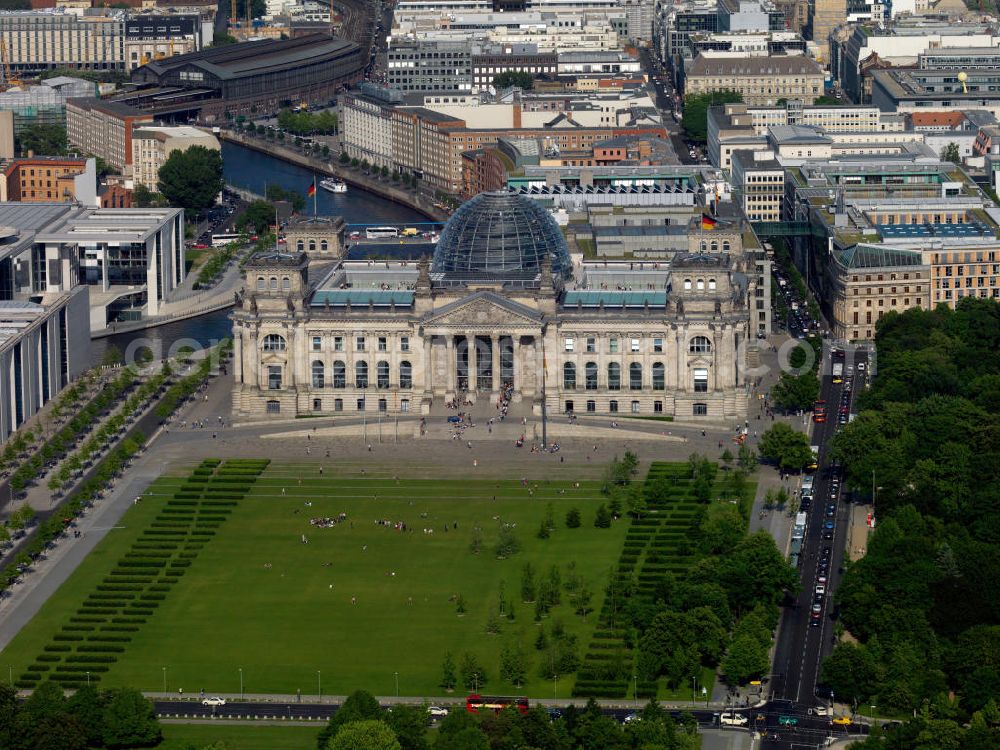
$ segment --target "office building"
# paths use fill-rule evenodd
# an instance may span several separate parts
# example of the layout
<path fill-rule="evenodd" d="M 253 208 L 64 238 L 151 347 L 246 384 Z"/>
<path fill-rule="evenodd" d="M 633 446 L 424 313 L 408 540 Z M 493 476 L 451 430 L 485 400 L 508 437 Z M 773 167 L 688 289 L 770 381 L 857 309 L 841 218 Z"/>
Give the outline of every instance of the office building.
<path fill-rule="evenodd" d="M 723 90 L 731 90 L 739 92 L 747 104 L 776 105 L 779 99 L 800 101 L 810 106 L 823 93 L 825 74 L 817 62 L 799 55 L 738 58 L 715 58 L 699 55 L 685 72 L 685 93 L 690 94 L 708 93 Z"/>
<path fill-rule="evenodd" d="M 101 158 L 121 174 L 131 169 L 133 156 L 132 139 L 134 130 L 144 125 L 152 125 L 153 117 L 127 105 L 95 98 L 68 100 L 66 106 L 66 127 L 69 143 L 87 153 Z"/>
<path fill-rule="evenodd" d="M 156 192 L 160 169 L 174 151 L 184 151 L 193 146 L 199 146 L 212 150 L 221 151 L 221 146 L 217 138 L 211 133 L 201 129 L 189 126 L 171 126 L 167 127 L 141 126 L 132 131 L 132 175 L 135 186 L 142 185 Z"/>

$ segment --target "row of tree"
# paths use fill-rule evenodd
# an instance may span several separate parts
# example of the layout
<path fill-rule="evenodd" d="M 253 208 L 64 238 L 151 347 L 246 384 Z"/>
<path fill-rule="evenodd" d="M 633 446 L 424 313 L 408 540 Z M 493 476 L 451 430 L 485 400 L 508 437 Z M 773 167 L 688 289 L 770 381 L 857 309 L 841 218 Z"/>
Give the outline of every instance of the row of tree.
<path fill-rule="evenodd" d="M 296 112 L 286 109 L 278 114 L 277 120 L 278 124 L 282 129 L 295 135 L 336 134 L 338 126 L 338 119 L 337 114 L 328 110 L 316 113 L 304 111 Z"/>
<path fill-rule="evenodd" d="M 67 699 L 62 688 L 52 682 L 44 682 L 23 702 L 19 701 L 15 690 L 7 685 L 0 685 L 0 748 L 7 750 L 85 750 L 89 748 L 105 748 L 112 750 L 153 746 L 161 740 L 161 730 L 152 705 L 139 691 L 124 688 L 101 691 L 87 685 L 78 689 Z"/>
<path fill-rule="evenodd" d="M 421 706 L 395 706 L 390 710 L 382 709 L 374 697 L 361 690 L 351 695 L 317 737 L 317 750 L 479 750 L 514 750 L 518 748 L 532 748 L 536 750 L 631 750 L 696 750 L 700 745 L 695 719 L 687 714 L 675 721 L 653 700 L 643 708 L 637 720 L 624 726 L 604 714 L 593 700 L 584 708 L 567 707 L 555 718 L 539 705 L 522 714 L 512 707 L 498 714 L 487 712 L 477 715 L 458 709 L 442 720 L 432 742 L 428 738 L 426 709 Z"/>
<path fill-rule="evenodd" d="M 924 746 L 947 747 L 979 711 L 997 744 L 995 706 L 1000 696 L 1000 365 L 1000 306 L 993 300 L 964 298 L 953 311 L 945 307 L 888 314 L 877 325 L 879 377 L 860 397 L 861 413 L 834 438 L 832 455 L 846 466 L 848 487 L 865 497 L 873 494 L 878 525 L 868 542 L 866 556 L 849 567 L 837 595 L 843 624 L 857 642 L 841 642 L 823 667 L 823 679 L 843 699 L 888 710 L 925 711 L 920 730 L 938 738 Z"/>

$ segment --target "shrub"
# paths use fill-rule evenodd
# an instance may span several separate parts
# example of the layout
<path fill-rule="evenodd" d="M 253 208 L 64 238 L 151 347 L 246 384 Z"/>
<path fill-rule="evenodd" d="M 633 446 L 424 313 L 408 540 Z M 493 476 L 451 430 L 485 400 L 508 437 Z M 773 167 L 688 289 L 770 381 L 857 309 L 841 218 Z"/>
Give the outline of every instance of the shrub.
<path fill-rule="evenodd" d="M 77 648 L 77 653 L 121 653 L 125 651 L 124 646 L 116 645 L 82 645 Z M 80 659 L 71 658 L 67 658 L 67 662 L 78 661 Z"/>
<path fill-rule="evenodd" d="M 47 645 L 42 649 L 47 652 L 70 652 L 72 649 L 72 647 L 68 645 Z"/>
<path fill-rule="evenodd" d="M 140 628 L 136 625 L 108 625 L 100 627 L 102 632 L 137 632 Z"/>
<path fill-rule="evenodd" d="M 53 636 L 53 640 L 57 641 L 68 642 L 83 641 L 85 636 L 79 635 L 58 633 Z"/>
<path fill-rule="evenodd" d="M 137 617 L 115 617 L 117 618 L 112 618 L 112 622 L 120 624 L 127 623 L 134 623 L 143 624 L 146 622 L 145 619 Z M 108 628 L 102 628 L 102 630 L 106 630 Z"/>
<path fill-rule="evenodd" d="M 41 662 L 57 662 L 61 660 L 61 656 L 54 654 L 50 654 L 44 653 L 36 656 L 36 661 Z"/>

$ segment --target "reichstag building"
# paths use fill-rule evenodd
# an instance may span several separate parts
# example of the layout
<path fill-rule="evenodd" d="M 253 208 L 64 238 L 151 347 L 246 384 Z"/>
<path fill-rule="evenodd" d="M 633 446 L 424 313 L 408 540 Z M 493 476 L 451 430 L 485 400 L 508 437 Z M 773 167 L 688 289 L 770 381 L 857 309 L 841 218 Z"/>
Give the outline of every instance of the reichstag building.
<path fill-rule="evenodd" d="M 234 413 L 246 416 L 429 414 L 449 404 L 496 400 L 502 391 L 537 415 L 544 397 L 548 413 L 660 415 L 742 420 L 747 413 L 746 345 L 752 335 L 749 305 L 756 281 L 744 266 L 741 249 L 724 240 L 717 253 L 707 253 L 693 228 L 688 251 L 662 263 L 585 262 L 571 257 L 561 230 L 548 212 L 530 199 L 506 193 L 482 193 L 459 207 L 443 230 L 432 259 L 416 262 L 342 261 L 322 278 L 310 280 L 306 254 L 261 253 L 246 265 L 246 282 L 233 313 L 235 357 Z"/>

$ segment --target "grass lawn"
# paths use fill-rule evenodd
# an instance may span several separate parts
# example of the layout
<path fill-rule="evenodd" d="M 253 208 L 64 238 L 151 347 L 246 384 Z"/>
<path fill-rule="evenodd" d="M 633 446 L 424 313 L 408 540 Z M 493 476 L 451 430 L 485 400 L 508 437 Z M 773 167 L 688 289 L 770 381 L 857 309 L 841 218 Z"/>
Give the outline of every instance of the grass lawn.
<path fill-rule="evenodd" d="M 287 726 L 271 726 L 223 724 L 172 724 L 164 723 L 162 727 L 165 740 L 157 746 L 157 750 L 185 750 L 189 747 L 201 748 L 220 741 L 224 741 L 228 750 L 315 750 L 316 738 L 322 727 L 322 722 L 315 727 Z"/>
<path fill-rule="evenodd" d="M 188 534 L 165 570 L 184 572 L 175 584 L 164 571 L 149 590 L 166 592 L 137 598 L 161 600 L 119 608 L 115 615 L 134 615 L 140 605 L 153 608 L 126 637 L 131 639 L 101 677 L 100 686 L 127 685 L 148 691 L 171 691 L 239 694 L 241 672 L 246 693 L 315 693 L 345 694 L 359 688 L 391 696 L 398 686 L 401 695 L 437 695 L 444 652 L 475 654 L 490 678 L 486 690 L 552 698 L 553 683 L 537 677 L 537 657 L 530 661 L 528 684 L 518 689 L 499 680 L 500 647 L 518 640 L 531 659 L 537 632 L 532 605 L 520 602 L 521 566 L 530 561 L 539 574 L 559 565 L 564 582 L 571 562 L 593 592 L 593 612 L 586 621 L 571 611 L 566 593 L 544 625 L 560 620 L 577 637 L 581 657 L 601 611 L 604 587 L 620 553 L 628 524 L 623 518 L 606 530 L 593 527 L 594 511 L 602 500 L 597 482 L 522 481 L 394 479 L 391 470 L 319 475 L 317 465 L 272 464 L 229 511 L 198 510 L 227 514 L 195 540 L 196 531 L 172 531 L 184 502 L 173 498 L 187 480 L 186 476 L 160 478 L 152 488 L 153 496 L 134 506 L 0 657 L 0 666 L 11 664 L 16 678 L 31 666 L 54 674 L 35 660 L 41 654 L 58 669 L 93 660 L 75 653 L 61 662 L 49 652 L 67 642 L 99 640 L 86 630 L 121 631 L 123 627 L 100 624 L 109 610 L 94 610 L 96 599 L 113 597 L 96 588 L 131 558 L 149 556 L 152 534 Z M 502 524 L 511 524 L 523 549 L 509 559 L 499 560 L 492 551 Z M 502 586 L 517 618 L 503 622 L 499 636 L 486 634 L 487 619 L 497 610 Z M 550 503 L 557 528 L 546 541 L 535 537 Z M 335 517 L 343 512 L 348 519 L 327 530 L 310 525 L 310 517 Z M 583 527 L 569 530 L 563 520 L 571 506 L 582 510 Z M 475 555 L 469 550 L 476 528 L 481 529 L 482 551 Z M 555 686 L 558 697 L 569 697 L 572 677 Z M 454 597 L 465 599 L 466 613 L 459 616 Z M 391 527 L 397 520 L 407 523 L 407 533 Z"/>

